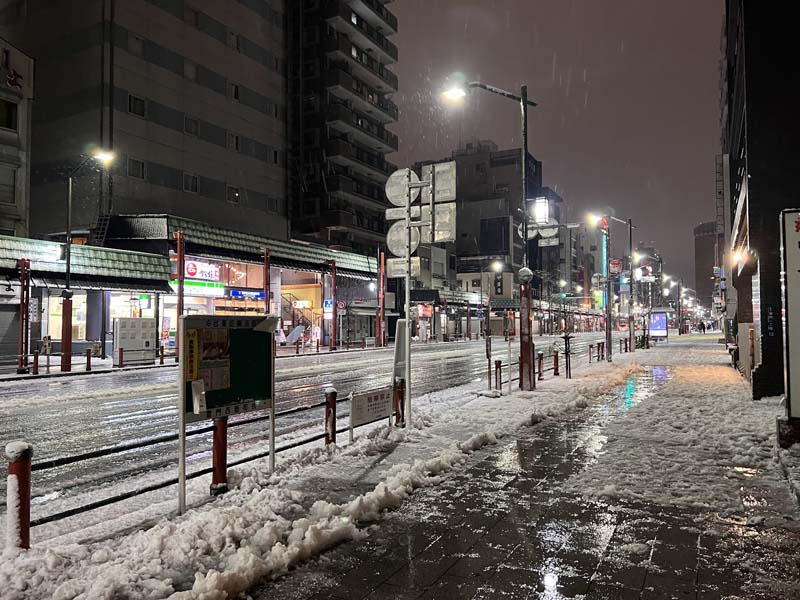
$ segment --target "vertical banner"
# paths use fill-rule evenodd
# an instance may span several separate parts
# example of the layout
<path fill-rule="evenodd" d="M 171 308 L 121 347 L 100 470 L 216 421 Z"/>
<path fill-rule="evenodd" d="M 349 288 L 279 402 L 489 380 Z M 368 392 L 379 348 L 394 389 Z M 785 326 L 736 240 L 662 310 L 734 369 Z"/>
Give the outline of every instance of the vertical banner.
<path fill-rule="evenodd" d="M 782 263 L 784 275 L 783 298 L 783 311 L 785 316 L 784 355 L 784 373 L 787 416 L 791 418 L 800 418 L 800 209 L 787 209 L 782 212 Z"/>

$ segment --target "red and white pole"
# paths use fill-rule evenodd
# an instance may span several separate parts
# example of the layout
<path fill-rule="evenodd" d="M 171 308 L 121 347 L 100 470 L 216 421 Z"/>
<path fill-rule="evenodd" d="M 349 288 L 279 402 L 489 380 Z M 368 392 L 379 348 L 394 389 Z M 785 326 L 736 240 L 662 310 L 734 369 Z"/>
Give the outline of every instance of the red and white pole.
<path fill-rule="evenodd" d="M 179 321 L 184 312 L 184 291 L 185 269 L 185 238 L 183 232 L 179 231 L 172 233 L 176 241 L 177 265 L 177 274 L 178 288 L 176 317 Z M 179 336 L 175 336 L 175 362 L 179 362 Z M 177 322 L 176 324 L 176 332 L 177 330 Z"/>
<path fill-rule="evenodd" d="M 535 380 L 534 373 L 531 314 L 532 296 L 529 274 L 533 274 L 527 269 L 522 269 L 519 274 L 521 282 L 520 285 L 520 345 L 520 389 L 527 391 L 535 390 Z"/>
<path fill-rule="evenodd" d="M 30 508 L 31 486 L 31 463 L 33 452 L 33 446 L 23 441 L 15 441 L 6 445 L 5 452 L 8 461 L 7 494 L 7 500 L 6 549 L 30 549 Z"/>
<path fill-rule="evenodd" d="M 382 347 L 385 346 L 385 333 L 383 327 L 385 316 L 385 253 L 380 251 L 379 268 L 379 282 L 378 280 L 379 291 L 378 296 L 379 304 L 376 327 L 375 330 L 376 346 Z"/>
<path fill-rule="evenodd" d="M 214 418 L 213 422 L 214 426 L 212 445 L 212 482 L 210 488 L 210 494 L 214 496 L 222 494 L 228 491 L 227 470 L 227 434 L 228 416 Z"/>
<path fill-rule="evenodd" d="M 337 349 L 337 345 L 336 341 L 337 335 L 337 322 L 338 316 L 336 294 L 336 263 L 334 259 L 329 261 L 330 269 L 331 287 L 332 309 L 331 329 L 329 343 L 329 350 L 333 351 Z"/>
<path fill-rule="evenodd" d="M 325 408 L 325 445 L 336 444 L 336 414 L 337 392 L 334 388 L 330 387 L 325 390 L 325 399 L 326 403 Z"/>
<path fill-rule="evenodd" d="M 263 285 L 265 309 L 265 314 L 270 314 L 270 308 L 270 252 L 268 248 L 264 248 L 263 254 L 264 258 L 263 275 Z"/>

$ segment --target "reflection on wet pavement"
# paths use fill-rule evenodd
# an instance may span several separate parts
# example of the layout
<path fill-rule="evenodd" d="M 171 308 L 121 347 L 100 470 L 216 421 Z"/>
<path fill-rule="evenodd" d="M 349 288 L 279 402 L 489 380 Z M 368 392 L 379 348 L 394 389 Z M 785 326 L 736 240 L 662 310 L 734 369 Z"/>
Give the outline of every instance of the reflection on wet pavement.
<path fill-rule="evenodd" d="M 636 377 L 583 413 L 574 413 L 536 425 L 515 440 L 478 455 L 477 460 L 436 487 L 419 490 L 406 505 L 383 520 L 365 544 L 345 544 L 297 570 L 294 574 L 253 593 L 254 598 L 311 599 L 333 598 L 440 599 L 521 599 L 554 600 L 579 597 L 586 600 L 690 598 L 694 600 L 771 600 L 800 598 L 800 533 L 787 528 L 753 528 L 742 515 L 723 517 L 693 509 L 606 498 L 592 499 L 563 493 L 558 486 L 594 461 L 606 442 L 604 428 L 612 419 L 625 419 L 631 408 L 651 398 L 672 378 L 670 367 L 654 367 Z M 754 493 L 746 502 L 761 503 L 761 496 Z M 756 475 L 742 470 L 743 479 Z"/>

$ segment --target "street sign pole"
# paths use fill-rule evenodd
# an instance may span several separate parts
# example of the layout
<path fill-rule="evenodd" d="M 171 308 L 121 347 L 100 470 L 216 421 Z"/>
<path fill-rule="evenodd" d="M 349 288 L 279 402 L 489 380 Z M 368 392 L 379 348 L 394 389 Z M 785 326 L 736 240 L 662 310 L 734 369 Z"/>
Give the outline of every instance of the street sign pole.
<path fill-rule="evenodd" d="M 520 285 L 520 390 L 530 391 L 535 389 L 535 383 L 533 363 L 533 351 L 531 325 L 531 312 L 532 298 L 531 281 L 534 274 L 528 269 L 524 267 L 518 273 Z"/>
<path fill-rule="evenodd" d="M 412 244 L 411 211 L 412 195 L 414 191 L 412 187 L 411 170 L 408 169 L 408 191 L 406 198 L 405 226 L 407 235 L 406 258 L 405 289 L 405 315 L 406 319 L 405 356 L 405 378 L 404 386 L 405 396 L 404 400 L 405 406 L 405 417 L 410 424 L 411 414 L 411 336 L 412 331 L 411 310 L 411 262 Z"/>
<path fill-rule="evenodd" d="M 606 291 L 605 314 L 606 319 L 605 338 L 605 349 L 607 362 L 612 362 L 612 331 L 611 320 L 612 314 L 611 305 L 613 298 L 613 294 L 612 279 L 609 267 L 610 260 L 610 223 L 606 223 L 605 236 L 606 271 L 607 275 L 606 280 Z"/>

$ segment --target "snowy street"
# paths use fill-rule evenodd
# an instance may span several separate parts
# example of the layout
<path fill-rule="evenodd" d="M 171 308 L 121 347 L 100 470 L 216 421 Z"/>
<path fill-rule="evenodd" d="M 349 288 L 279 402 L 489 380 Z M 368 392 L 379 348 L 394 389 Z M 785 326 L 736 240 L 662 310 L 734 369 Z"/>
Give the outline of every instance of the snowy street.
<path fill-rule="evenodd" d="M 777 399 L 754 402 L 713 336 L 686 336 L 652 350 L 616 356 L 613 365 L 577 363 L 573 381 L 548 376 L 536 391 L 489 399 L 475 394 L 485 387 L 478 382 L 417 398 L 413 427 L 401 431 L 377 425 L 334 452 L 320 447 L 296 450 L 280 460 L 276 474 L 269 476 L 265 460 L 232 469 L 233 490 L 213 503 L 196 504 L 208 491 L 203 484 L 189 489 L 197 507 L 184 517 L 160 521 L 143 530 L 92 543 L 63 545 L 74 538 L 33 534 L 34 549 L 15 557 L 8 555 L 0 568 L 0 586 L 9 598 L 158 598 L 220 600 L 246 591 L 255 598 L 315 599 L 320 598 L 688 598 L 789 599 L 800 595 L 800 578 L 795 557 L 800 546 L 797 502 L 774 448 L 774 422 L 781 409 Z M 799 464 L 786 463 L 787 471 L 797 473 Z M 268 579 L 292 571 L 272 584 Z"/>

